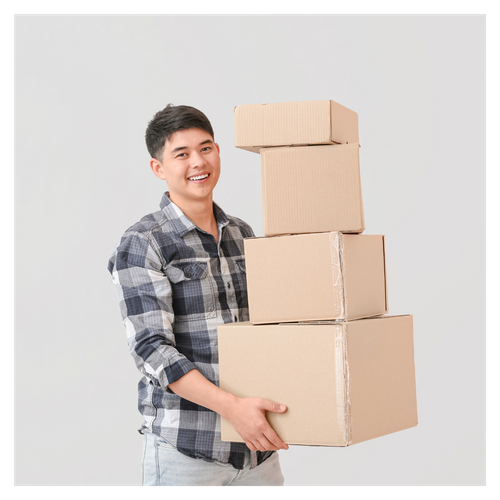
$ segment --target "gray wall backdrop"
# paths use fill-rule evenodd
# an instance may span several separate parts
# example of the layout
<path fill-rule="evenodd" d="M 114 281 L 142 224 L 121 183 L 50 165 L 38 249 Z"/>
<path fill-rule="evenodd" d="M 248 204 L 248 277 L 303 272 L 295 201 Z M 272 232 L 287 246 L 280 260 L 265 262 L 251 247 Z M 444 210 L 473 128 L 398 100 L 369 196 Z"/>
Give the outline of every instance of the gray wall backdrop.
<path fill-rule="evenodd" d="M 140 375 L 129 355 L 115 290 L 106 268 L 108 257 L 124 230 L 144 215 L 156 209 L 166 185 L 151 173 L 143 137 L 148 120 L 169 102 L 197 106 L 210 117 L 221 149 L 222 173 L 214 198 L 226 211 L 247 221 L 262 236 L 260 156 L 234 148 L 233 108 L 238 104 L 331 99 L 359 112 L 361 174 L 367 234 L 386 234 L 390 314 L 413 314 L 419 426 L 347 448 L 293 447 L 279 454 L 287 485 L 480 485 L 485 483 L 485 17 L 473 16 L 19 16 L 15 22 L 16 64 L 16 166 L 15 189 L 16 215 L 15 468 L 17 485 L 140 485 L 141 437 L 136 388 Z"/>

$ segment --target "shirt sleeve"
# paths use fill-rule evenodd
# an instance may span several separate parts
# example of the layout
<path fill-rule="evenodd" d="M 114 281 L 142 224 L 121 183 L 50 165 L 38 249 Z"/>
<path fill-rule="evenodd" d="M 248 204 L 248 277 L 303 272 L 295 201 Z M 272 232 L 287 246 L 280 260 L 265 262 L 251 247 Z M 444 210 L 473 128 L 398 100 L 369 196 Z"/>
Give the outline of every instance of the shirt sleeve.
<path fill-rule="evenodd" d="M 175 336 L 172 329 L 174 318 L 172 303 L 172 290 L 169 280 L 163 271 L 161 259 L 146 235 L 135 231 L 124 235 L 110 259 L 108 267 L 117 290 L 122 318 L 125 326 L 129 349 L 139 371 L 155 385 L 171 393 L 168 385 L 197 367 L 176 349 Z"/>

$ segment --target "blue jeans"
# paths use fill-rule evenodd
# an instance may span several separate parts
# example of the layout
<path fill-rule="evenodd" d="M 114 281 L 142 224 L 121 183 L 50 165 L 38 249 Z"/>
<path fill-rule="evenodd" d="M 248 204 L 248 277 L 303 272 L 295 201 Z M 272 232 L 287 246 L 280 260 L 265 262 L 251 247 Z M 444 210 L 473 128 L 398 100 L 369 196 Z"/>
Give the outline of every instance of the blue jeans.
<path fill-rule="evenodd" d="M 223 465 L 198 459 L 194 459 L 184 455 L 178 451 L 171 445 L 152 433 L 145 432 L 144 437 L 142 466 L 143 476 L 143 486 L 283 486 L 284 480 L 280 466 L 278 453 L 275 453 L 257 467 L 250 469 L 250 452 L 248 451 L 243 470 L 237 470 L 231 464 Z"/>

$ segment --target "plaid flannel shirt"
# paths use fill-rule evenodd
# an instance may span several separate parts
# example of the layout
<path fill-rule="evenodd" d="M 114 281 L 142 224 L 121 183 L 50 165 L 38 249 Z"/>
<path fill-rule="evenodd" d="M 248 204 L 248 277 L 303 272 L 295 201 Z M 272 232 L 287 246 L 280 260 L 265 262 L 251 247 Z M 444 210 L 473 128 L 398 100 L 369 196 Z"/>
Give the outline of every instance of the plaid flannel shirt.
<path fill-rule="evenodd" d="M 189 457 L 230 465 L 242 470 L 248 447 L 243 443 L 222 442 L 220 436 L 220 414 L 182 398 L 171 391 L 167 386 L 193 369 L 198 369 L 209 381 L 219 386 L 219 376 L 217 326 L 224 323 L 249 320 L 243 239 L 254 235 L 250 226 L 238 218 L 226 215 L 218 205 L 213 205 L 219 232 L 219 243 L 208 233 L 197 227 L 170 199 L 168 191 L 163 195 L 160 205 L 161 210 L 145 216 L 125 232 L 109 260 L 108 269 L 117 288 L 121 312 L 126 331 L 130 351 L 139 370 L 144 375 L 138 384 L 139 396 L 139 409 L 145 420 L 139 432 L 146 430 L 161 437 Z M 273 452 L 251 451 L 251 468 L 255 467 L 269 457 Z"/>

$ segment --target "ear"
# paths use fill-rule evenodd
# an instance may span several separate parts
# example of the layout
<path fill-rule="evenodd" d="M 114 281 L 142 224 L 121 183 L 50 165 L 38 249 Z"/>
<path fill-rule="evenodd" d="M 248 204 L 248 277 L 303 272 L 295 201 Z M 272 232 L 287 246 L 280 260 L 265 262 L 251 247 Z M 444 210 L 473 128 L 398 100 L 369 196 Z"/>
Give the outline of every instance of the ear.
<path fill-rule="evenodd" d="M 218 144 L 216 143 L 214 143 L 217 150 L 220 155 L 220 148 Z"/>
<path fill-rule="evenodd" d="M 150 166 L 154 174 L 159 178 L 166 181 L 166 177 L 163 171 L 163 167 L 161 163 L 156 159 L 155 158 L 151 158 L 150 162 Z"/>

